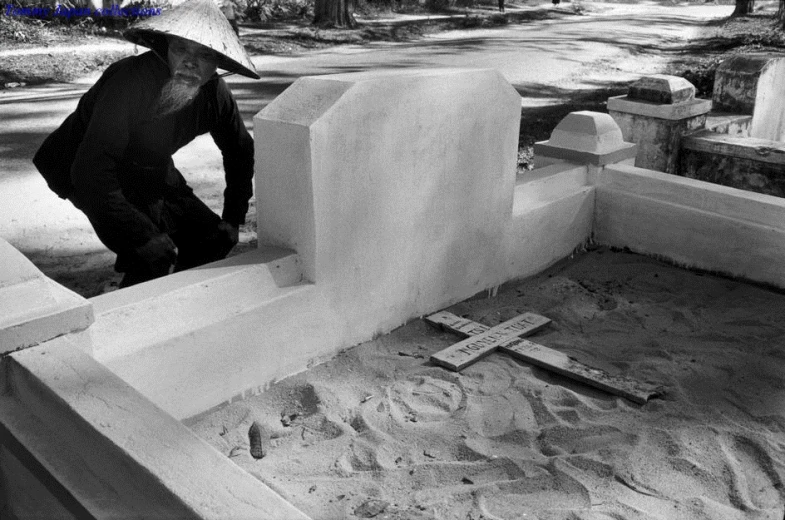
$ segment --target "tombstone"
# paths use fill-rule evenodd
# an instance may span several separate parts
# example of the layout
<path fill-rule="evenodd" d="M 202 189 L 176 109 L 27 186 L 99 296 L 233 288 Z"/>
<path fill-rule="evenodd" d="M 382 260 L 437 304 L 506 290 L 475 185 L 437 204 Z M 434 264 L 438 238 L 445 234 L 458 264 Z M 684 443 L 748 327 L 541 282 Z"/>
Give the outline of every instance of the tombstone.
<path fill-rule="evenodd" d="M 712 99 L 714 112 L 748 115 L 753 116 L 749 131 L 749 137 L 772 140 L 781 142 L 785 141 L 785 103 L 781 102 L 785 86 L 785 58 L 777 55 L 759 54 L 736 55 L 722 62 L 716 72 Z"/>
<path fill-rule="evenodd" d="M 695 99 L 695 87 L 684 78 L 664 75 L 655 75 L 641 78 L 631 86 L 627 95 L 608 98 L 608 111 L 619 126 L 625 140 L 638 144 L 635 166 L 669 173 L 677 173 L 679 147 L 682 136 L 704 127 L 708 113 L 711 108 L 711 101 Z"/>
<path fill-rule="evenodd" d="M 520 114 L 520 96 L 496 70 L 433 69 L 382 71 L 301 78 L 254 118 L 256 153 L 256 189 L 259 244 L 295 249 L 301 258 L 306 279 L 331 289 L 328 297 L 337 312 L 355 316 L 355 322 L 346 325 L 359 331 L 385 323 L 394 324 L 448 302 L 463 299 L 502 281 L 505 236 L 513 201 Z"/>
<path fill-rule="evenodd" d="M 596 112 L 586 111 L 578 111 L 569 114 L 561 120 L 552 132 L 549 140 L 535 143 L 534 148 L 536 168 L 559 162 L 569 162 L 597 167 L 620 162 L 628 162 L 636 156 L 636 145 L 625 141 L 619 127 L 610 115 Z"/>

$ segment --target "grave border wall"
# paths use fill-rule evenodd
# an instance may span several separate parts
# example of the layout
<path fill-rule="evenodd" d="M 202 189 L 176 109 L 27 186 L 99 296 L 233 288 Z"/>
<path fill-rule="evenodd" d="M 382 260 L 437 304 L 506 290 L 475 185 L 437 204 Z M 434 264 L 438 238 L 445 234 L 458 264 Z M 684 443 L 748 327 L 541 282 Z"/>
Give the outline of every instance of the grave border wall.
<path fill-rule="evenodd" d="M 4 410 L 0 439 L 0 510 L 18 513 L 69 512 L 76 518 L 86 511 L 93 517 L 126 516 L 142 509 L 199 518 L 306 518 L 289 503 L 198 438 L 177 420 L 177 412 L 167 411 L 84 352 L 68 334 L 5 356 L 0 361 L 0 406 Z M 556 157 L 548 157 L 548 165 L 520 176 L 515 183 L 510 219 L 506 229 L 504 280 L 534 275 L 590 240 L 668 259 L 682 264 L 785 287 L 785 279 L 771 268 L 785 261 L 785 200 L 638 168 L 627 164 L 575 164 Z M 197 275 L 181 273 L 160 282 L 168 287 L 163 295 L 190 285 L 214 289 L 230 279 L 226 274 L 246 267 L 236 258 L 212 265 Z M 318 284 L 306 285 L 296 292 L 304 295 L 300 305 L 313 305 L 311 317 L 329 309 L 319 297 Z M 14 492 L 16 481 L 48 490 L 45 499 Z M 314 359 L 334 353 L 334 346 L 305 354 L 298 369 L 305 369 Z M 297 280 L 296 262 L 290 262 L 286 280 Z M 274 311 L 269 318 L 296 321 L 297 317 Z M 107 500 L 110 490 L 129 491 L 128 496 Z M 267 356 L 268 363 L 285 362 L 284 356 Z M 217 269 L 221 276 L 211 277 L 208 269 Z M 73 475 L 92 475 L 86 481 Z M 188 334 L 198 337 L 197 326 Z M 282 299 L 268 302 L 273 308 Z"/>

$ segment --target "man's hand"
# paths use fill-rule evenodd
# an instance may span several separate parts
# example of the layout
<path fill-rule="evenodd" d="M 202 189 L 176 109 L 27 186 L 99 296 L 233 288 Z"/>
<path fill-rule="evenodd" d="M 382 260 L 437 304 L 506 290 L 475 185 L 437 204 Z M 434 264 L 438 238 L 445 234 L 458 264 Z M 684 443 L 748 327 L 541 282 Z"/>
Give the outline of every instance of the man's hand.
<path fill-rule="evenodd" d="M 170 266 L 176 262 L 177 258 L 177 249 L 175 244 L 167 234 L 160 234 L 151 239 L 142 246 L 136 249 L 136 253 L 148 266 L 152 272 L 168 271 Z"/>
<path fill-rule="evenodd" d="M 226 243 L 228 248 L 227 253 L 239 242 L 239 228 L 223 220 L 222 219 L 218 225 L 218 230 L 219 234 L 225 236 Z"/>

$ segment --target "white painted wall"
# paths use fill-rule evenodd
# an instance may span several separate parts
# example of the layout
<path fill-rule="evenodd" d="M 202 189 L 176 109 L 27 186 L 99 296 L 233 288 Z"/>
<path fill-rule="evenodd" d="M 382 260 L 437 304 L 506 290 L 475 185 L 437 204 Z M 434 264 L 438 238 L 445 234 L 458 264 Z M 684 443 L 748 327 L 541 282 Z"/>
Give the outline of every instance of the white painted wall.
<path fill-rule="evenodd" d="M 785 257 L 785 199 L 624 165 L 605 167 L 597 189 L 594 235 L 598 242 L 620 247 L 627 247 L 636 252 L 662 256 L 685 266 L 718 272 L 785 288 L 785 272 L 782 268 Z"/>
<path fill-rule="evenodd" d="M 781 142 L 785 141 L 785 105 L 782 101 L 783 91 L 785 87 L 785 58 L 772 58 L 762 71 L 758 80 L 757 89 L 755 97 L 755 106 L 750 131 L 750 137 L 765 139 Z"/>
<path fill-rule="evenodd" d="M 255 117 L 255 140 L 257 144 L 256 188 L 259 242 L 298 250 L 306 278 L 318 284 L 338 316 L 344 316 L 344 337 L 350 343 L 387 331 L 412 317 L 472 295 L 504 280 L 505 231 L 511 214 L 516 168 L 520 97 L 496 71 L 435 69 L 345 74 L 300 79 Z"/>

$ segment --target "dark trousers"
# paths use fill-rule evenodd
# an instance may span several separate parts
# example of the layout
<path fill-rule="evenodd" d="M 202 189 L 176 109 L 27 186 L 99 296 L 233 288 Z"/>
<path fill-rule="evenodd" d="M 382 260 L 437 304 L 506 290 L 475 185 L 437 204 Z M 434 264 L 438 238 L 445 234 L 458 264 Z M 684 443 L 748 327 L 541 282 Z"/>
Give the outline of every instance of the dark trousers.
<path fill-rule="evenodd" d="M 138 209 L 149 217 L 162 233 L 168 234 L 178 249 L 177 259 L 174 265 L 166 263 L 157 265 L 150 265 L 134 253 L 119 253 L 115 266 L 116 271 L 125 273 L 120 287 L 126 287 L 164 276 L 170 273 L 192 268 L 225 258 L 232 248 L 229 237 L 217 229 L 221 219 L 195 195 L 187 185 L 183 185 L 160 199 L 143 203 L 133 202 Z"/>

